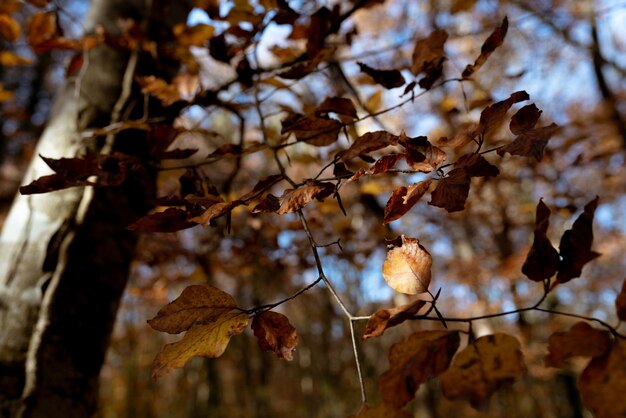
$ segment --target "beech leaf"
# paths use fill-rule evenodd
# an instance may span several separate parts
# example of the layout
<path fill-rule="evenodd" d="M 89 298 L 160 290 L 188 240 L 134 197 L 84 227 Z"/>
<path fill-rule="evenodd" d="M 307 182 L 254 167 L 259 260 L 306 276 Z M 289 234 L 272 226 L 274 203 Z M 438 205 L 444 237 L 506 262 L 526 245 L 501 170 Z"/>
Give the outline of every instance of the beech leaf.
<path fill-rule="evenodd" d="M 431 199 L 428 203 L 433 206 L 441 207 L 448 212 L 463 211 L 468 196 L 470 187 L 470 179 L 464 171 L 451 170 L 446 177 L 439 180 L 435 189 L 431 194 Z"/>
<path fill-rule="evenodd" d="M 527 92 L 522 90 L 512 93 L 509 98 L 499 102 L 497 102 L 489 106 L 482 111 L 478 126 L 474 134 L 479 134 L 486 135 L 494 131 L 499 126 L 502 124 L 509 109 L 515 104 L 529 99 Z"/>
<path fill-rule="evenodd" d="M 385 207 L 383 223 L 386 224 L 398 219 L 408 212 L 421 198 L 428 190 L 432 182 L 431 178 L 420 182 L 416 183 L 407 187 L 403 186 L 393 191 Z"/>
<path fill-rule="evenodd" d="M 596 198 L 585 205 L 583 213 L 578 216 L 571 229 L 565 231 L 561 239 L 559 247 L 559 251 L 561 258 L 558 268 L 557 279 L 558 283 L 565 283 L 580 276 L 584 265 L 590 261 L 601 255 L 591 250 L 593 242 L 593 220 L 599 199 L 596 195 Z"/>
<path fill-rule="evenodd" d="M 420 385 L 429 379 L 438 376 L 448 368 L 453 357 L 459 346 L 460 341 L 459 333 L 455 331 L 417 331 L 404 340 L 393 345 L 389 351 L 389 369 L 379 377 L 379 386 L 383 401 L 397 407 L 401 407 L 413 399 Z"/>
<path fill-rule="evenodd" d="M 348 98 L 331 97 L 327 98 L 316 108 L 315 113 L 318 116 L 327 114 L 331 112 L 343 116 L 353 119 L 357 119 L 357 112 L 352 101 Z"/>
<path fill-rule="evenodd" d="M 431 274 L 432 258 L 430 254 L 424 247 L 419 244 L 419 240 L 401 235 L 401 246 L 392 249 L 388 251 L 387 256 L 383 264 L 382 273 L 385 280 L 390 287 L 399 292 L 407 294 L 415 294 L 427 292 L 431 279 Z"/>
<path fill-rule="evenodd" d="M 391 89 L 395 88 L 400 87 L 405 84 L 405 80 L 400 71 L 395 69 L 391 70 L 383 70 L 375 69 L 363 63 L 358 62 L 361 71 L 365 73 L 371 77 L 376 83 L 381 85 L 387 89 Z"/>
<path fill-rule="evenodd" d="M 604 356 L 593 358 L 580 376 L 578 384 L 583 403 L 592 413 L 595 418 L 613 418 L 626 416 L 626 373 L 626 344 L 618 339 L 613 345 L 611 351 Z"/>
<path fill-rule="evenodd" d="M 272 351 L 279 358 L 289 361 L 293 360 L 293 353 L 299 341 L 295 327 L 292 326 L 286 316 L 276 312 L 266 311 L 254 316 L 251 327 L 257 337 L 260 348 L 265 351 Z"/>
<path fill-rule="evenodd" d="M 394 308 L 377 310 L 368 320 L 364 334 L 362 339 L 366 339 L 382 335 L 386 329 L 393 327 L 402 323 L 416 314 L 427 302 L 423 300 L 416 300 L 414 302 Z"/>
<path fill-rule="evenodd" d="M 342 151 L 339 155 L 342 161 L 346 162 L 356 157 L 362 156 L 376 150 L 384 148 L 390 145 L 394 145 L 398 143 L 399 137 L 391 134 L 385 131 L 375 131 L 366 133 L 358 137 L 347 150 Z"/>
<path fill-rule="evenodd" d="M 494 30 L 482 45 L 480 54 L 473 65 L 469 64 L 467 65 L 462 74 L 462 78 L 468 78 L 484 64 L 488 58 L 498 47 L 502 45 L 508 29 L 508 20 L 505 16 L 501 25 Z"/>
<path fill-rule="evenodd" d="M 477 408 L 483 405 L 497 389 L 512 382 L 523 375 L 526 370 L 519 342 L 515 337 L 501 333 L 480 337 L 458 353 L 449 369 L 440 376 L 441 388 L 444 396 L 451 401 L 462 398 L 468 399 L 473 407 Z"/>
<path fill-rule="evenodd" d="M 607 331 L 595 329 L 585 322 L 581 321 L 572 326 L 567 332 L 555 332 L 550 336 L 548 348 L 549 353 L 545 358 L 545 365 L 548 367 L 563 367 L 568 359 L 575 356 L 592 357 L 598 357 L 603 355 L 608 352 L 611 347 L 611 338 Z"/>
<path fill-rule="evenodd" d="M 412 418 L 413 415 L 403 410 L 394 407 L 384 402 L 373 406 L 368 405 L 364 405 L 360 411 L 359 414 L 351 418 L 382 418 L 380 417 L 389 418 Z"/>
<path fill-rule="evenodd" d="M 164 211 L 153 213 L 140 218 L 128 227 L 128 229 L 143 232 L 173 232 L 189 228 L 197 225 L 196 223 L 187 221 L 187 211 L 179 208 L 169 208 Z"/>
<path fill-rule="evenodd" d="M 525 156 L 528 157 L 533 156 L 539 162 L 543 157 L 545 148 L 548 142 L 555 133 L 559 130 L 559 126 L 554 123 L 550 124 L 550 125 L 530 130 L 518 135 L 513 142 L 498 149 L 497 151 L 498 155 L 502 156 L 507 152 L 513 155 Z"/>
<path fill-rule="evenodd" d="M 509 125 L 509 128 L 513 134 L 518 135 L 523 133 L 529 130 L 534 128 L 542 113 L 542 111 L 538 109 L 534 103 L 525 106 L 518 110 L 515 115 L 514 114 Z"/>
<path fill-rule="evenodd" d="M 556 273 L 559 262 L 559 255 L 556 249 L 552 245 L 546 234 L 548 229 L 549 223 L 550 209 L 540 200 L 537 206 L 536 213 L 535 227 L 533 244 L 528 253 L 525 261 L 522 267 L 522 272 L 531 280 L 540 282 L 551 277 Z"/>
<path fill-rule="evenodd" d="M 191 327 L 180 341 L 165 345 L 155 358 L 152 365 L 153 370 L 152 375 L 155 379 L 177 368 L 183 367 L 192 357 L 199 356 L 210 358 L 217 358 L 223 354 L 232 336 L 239 334 L 246 328 L 249 320 L 248 315 L 237 310 L 231 310 L 220 315 L 211 322 L 205 323 L 197 323 Z"/>

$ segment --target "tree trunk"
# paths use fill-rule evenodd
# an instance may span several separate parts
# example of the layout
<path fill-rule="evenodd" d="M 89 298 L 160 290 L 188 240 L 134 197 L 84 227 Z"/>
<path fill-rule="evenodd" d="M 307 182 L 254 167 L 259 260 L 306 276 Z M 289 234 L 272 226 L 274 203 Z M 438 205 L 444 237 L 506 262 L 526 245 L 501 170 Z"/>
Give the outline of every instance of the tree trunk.
<path fill-rule="evenodd" d="M 96 409 L 98 378 L 137 239 L 124 227 L 147 210 L 147 199 L 153 194 L 154 174 L 147 171 L 141 175 L 134 174 L 119 187 L 95 189 L 70 189 L 40 195 L 17 196 L 0 236 L 0 417 L 85 417 L 93 415 Z M 102 45 L 89 52 L 84 73 L 77 81 L 78 87 L 69 81 L 57 98 L 49 123 L 34 154 L 53 158 L 77 156 L 87 151 L 119 150 L 145 160 L 147 156 L 146 132 L 126 130 L 108 141 L 80 139 L 84 130 L 144 115 L 143 97 L 132 84 L 134 76 L 145 69 L 167 79 L 177 70 L 175 61 L 164 59 L 161 53 L 171 41 L 172 25 L 185 21 L 191 1 L 171 2 L 160 0 L 94 0 L 86 24 L 87 32 L 100 24 L 108 35 L 121 35 L 119 22 L 131 19 L 140 24 L 159 48 L 156 56 L 139 50 L 129 51 Z M 28 171 L 23 184 L 50 172 L 41 159 L 35 158 Z M 149 116 L 170 116 L 156 106 L 149 106 Z"/>

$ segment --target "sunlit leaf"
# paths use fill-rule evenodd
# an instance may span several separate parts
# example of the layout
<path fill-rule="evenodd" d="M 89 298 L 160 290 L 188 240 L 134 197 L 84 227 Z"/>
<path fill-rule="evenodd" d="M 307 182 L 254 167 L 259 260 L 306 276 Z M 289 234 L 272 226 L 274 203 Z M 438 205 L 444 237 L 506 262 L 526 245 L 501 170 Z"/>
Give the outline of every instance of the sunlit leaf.
<path fill-rule="evenodd" d="M 431 280 L 431 274 L 432 258 L 429 252 L 421 245 L 417 239 L 408 237 L 401 235 L 401 246 L 389 250 L 385 259 L 382 270 L 383 276 L 388 285 L 398 292 L 409 294 L 423 293 L 427 291 Z"/>
<path fill-rule="evenodd" d="M 39 12 L 30 17 L 27 34 L 29 44 L 35 48 L 42 43 L 51 39 L 57 37 L 57 18 L 55 13 L 49 12 Z"/>
<path fill-rule="evenodd" d="M 519 343 L 515 337 L 501 333 L 480 337 L 458 353 L 449 369 L 440 376 L 441 388 L 444 396 L 449 400 L 468 399 L 475 408 L 483 406 L 495 391 L 505 385 L 511 383 L 522 376 L 526 371 Z"/>
<path fill-rule="evenodd" d="M 203 46 L 207 41 L 211 39 L 216 29 L 211 25 L 200 23 L 190 27 L 183 23 L 175 26 L 174 25 L 173 32 L 180 45 L 185 46 Z"/>
<path fill-rule="evenodd" d="M 417 300 L 411 303 L 394 308 L 377 310 L 369 319 L 364 332 L 363 339 L 366 339 L 382 335 L 386 329 L 393 327 L 402 323 L 416 314 L 427 302 L 423 300 Z"/>
<path fill-rule="evenodd" d="M 389 351 L 389 370 L 382 374 L 379 379 L 379 386 L 382 397 L 385 402 L 398 407 L 402 406 L 414 398 L 416 392 L 421 384 L 434 377 L 438 376 L 448 368 L 453 357 L 459 346 L 460 339 L 457 331 L 418 331 L 404 340 L 393 345 Z"/>
<path fill-rule="evenodd" d="M 7 41 L 12 42 L 16 41 L 19 37 L 21 33 L 21 28 L 18 22 L 17 22 L 9 15 L 4 13 L 0 13 L 0 36 Z"/>
<path fill-rule="evenodd" d="M 589 357 L 598 357 L 603 355 L 609 351 L 611 347 L 611 338 L 607 331 L 595 329 L 585 322 L 581 321 L 572 326 L 570 330 L 565 332 L 555 332 L 550 336 L 548 349 L 549 353 L 545 358 L 545 365 L 548 367 L 563 367 L 568 359 L 576 356 Z"/>
<path fill-rule="evenodd" d="M 293 360 L 293 353 L 298 343 L 299 339 L 296 333 L 296 329 L 290 323 L 286 316 L 277 312 L 265 311 L 255 316 L 251 326 L 255 336 L 257 337 L 260 348 L 265 351 L 271 351 L 278 357 L 289 361 Z"/>
<path fill-rule="evenodd" d="M 25 65 L 31 64 L 31 60 L 18 55 L 11 51 L 0 51 L 0 65 L 5 67 L 9 67 Z"/>

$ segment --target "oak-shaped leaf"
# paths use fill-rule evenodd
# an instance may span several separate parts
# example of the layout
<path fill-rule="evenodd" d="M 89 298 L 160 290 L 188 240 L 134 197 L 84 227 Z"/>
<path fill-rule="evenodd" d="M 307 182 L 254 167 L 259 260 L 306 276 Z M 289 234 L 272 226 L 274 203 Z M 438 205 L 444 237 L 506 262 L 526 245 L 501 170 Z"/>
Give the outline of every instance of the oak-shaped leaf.
<path fill-rule="evenodd" d="M 335 142 L 343 125 L 339 121 L 325 117 L 312 115 L 300 117 L 294 120 L 291 118 L 283 121 L 281 133 L 293 132 L 298 141 L 303 141 L 315 146 L 326 146 Z"/>
<path fill-rule="evenodd" d="M 408 212 L 422 197 L 428 190 L 432 182 L 431 178 L 408 186 L 401 186 L 393 191 L 385 207 L 383 223 L 386 224 L 398 219 Z"/>
<path fill-rule="evenodd" d="M 474 133 L 479 134 L 486 135 L 492 132 L 503 123 L 506 115 L 510 108 L 515 104 L 529 99 L 527 92 L 522 90 L 512 93 L 507 99 L 494 103 L 483 110 L 480 118 L 478 127 Z"/>
<path fill-rule="evenodd" d="M 550 336 L 548 346 L 549 353 L 545 358 L 545 365 L 548 367 L 563 367 L 568 359 L 576 356 L 589 357 L 597 357 L 602 356 L 610 350 L 611 346 L 611 337 L 607 331 L 593 328 L 587 322 L 581 321 L 572 326 L 567 332 L 555 332 Z"/>
<path fill-rule="evenodd" d="M 368 132 L 358 137 L 347 150 L 342 151 L 338 154 L 342 161 L 346 162 L 356 157 L 360 157 L 377 150 L 384 148 L 388 146 L 397 144 L 399 140 L 398 136 L 389 133 L 385 131 L 377 131 L 373 132 Z"/>
<path fill-rule="evenodd" d="M 390 249 L 383 264 L 382 271 L 383 276 L 388 285 L 398 292 L 409 294 L 415 294 L 427 292 L 431 279 L 432 258 L 430 254 L 423 246 L 419 244 L 419 240 L 401 235 L 401 245 Z"/>
<path fill-rule="evenodd" d="M 560 259 L 557 251 L 553 246 L 547 236 L 547 232 L 549 224 L 550 209 L 540 200 L 536 209 L 536 217 L 533 243 L 528 253 L 525 261 L 522 267 L 522 273 L 526 275 L 530 280 L 540 282 L 551 277 L 556 273 Z"/>
<path fill-rule="evenodd" d="M 182 209 L 173 207 L 165 210 L 165 211 L 153 213 L 140 218 L 128 227 L 128 229 L 143 232 L 174 232 L 192 227 L 198 224 L 194 222 L 190 222 L 187 220 L 188 212 Z"/>
<path fill-rule="evenodd" d="M 502 156 L 507 152 L 512 155 L 516 155 L 529 157 L 532 156 L 538 161 L 542 159 L 548 142 L 551 138 L 560 128 L 557 124 L 553 123 L 552 124 L 542 127 L 532 129 L 522 133 L 515 138 L 513 142 L 502 147 L 497 150 L 498 155 Z"/>
<path fill-rule="evenodd" d="M 385 309 L 381 309 L 377 311 L 369 318 L 362 338 L 366 339 L 379 336 L 383 334 L 385 330 L 400 324 L 412 317 L 416 315 L 419 310 L 427 303 L 423 300 L 416 300 L 414 302 L 393 308 Z"/>
<path fill-rule="evenodd" d="M 406 411 L 397 408 L 393 406 L 383 402 L 375 405 L 364 405 L 356 416 L 350 418 L 382 418 L 380 417 L 389 418 L 411 418 L 414 416 L 412 414 Z"/>
<path fill-rule="evenodd" d="M 391 89 L 395 88 L 400 87 L 405 84 L 405 80 L 402 74 L 399 70 L 395 69 L 391 70 L 383 70 L 375 69 L 363 63 L 358 62 L 361 71 L 365 73 L 371 77 L 376 83 L 381 85 L 387 89 Z"/>
<path fill-rule="evenodd" d="M 622 321 L 626 321 L 626 279 L 625 279 L 620 292 L 617 297 L 615 302 L 617 317 Z"/>
<path fill-rule="evenodd" d="M 501 25 L 492 32 L 482 45 L 480 54 L 473 64 L 468 64 L 462 74 L 462 78 L 468 78 L 484 64 L 488 58 L 498 47 L 502 45 L 508 29 L 508 20 L 506 16 L 503 20 Z"/>
<path fill-rule="evenodd" d="M 515 337 L 502 333 L 498 333 L 478 338 L 458 353 L 449 369 L 440 376 L 441 389 L 444 396 L 449 400 L 468 399 L 473 407 L 478 408 L 484 404 L 498 388 L 510 383 L 524 374 L 526 370 L 519 342 Z"/>
<path fill-rule="evenodd" d="M 613 418 L 626 416 L 626 373 L 626 345 L 622 339 L 614 342 L 611 351 L 604 356 L 593 358 L 582 373 L 579 379 L 578 386 L 583 403 L 592 413 L 595 418 Z"/>
<path fill-rule="evenodd" d="M 384 402 L 397 407 L 401 407 L 413 399 L 420 385 L 428 380 L 441 374 L 449 367 L 451 361 L 459 346 L 460 340 L 458 331 L 417 331 L 404 340 L 393 345 L 389 351 L 389 369 L 379 377 L 379 388 Z"/>
<path fill-rule="evenodd" d="M 231 336 L 241 333 L 248 323 L 248 315 L 238 310 L 235 300 L 230 295 L 212 286 L 204 285 L 193 285 L 186 288 L 179 297 L 159 310 L 156 316 L 147 322 L 154 330 L 175 334 L 188 331 L 180 341 L 165 346 L 156 357 L 153 363 L 153 377 L 156 378 L 184 365 L 188 360 L 195 356 L 203 356 L 212 358 L 220 356 L 224 351 Z"/>
<path fill-rule="evenodd" d="M 285 315 L 271 311 L 266 311 L 254 316 L 251 327 L 258 340 L 260 348 L 265 351 L 272 351 L 279 358 L 289 361 L 293 360 L 293 353 L 299 341 L 295 328 L 290 323 L 288 319 Z"/>
<path fill-rule="evenodd" d="M 591 250 L 593 242 L 593 218 L 598 204 L 599 198 L 597 197 L 586 205 L 583 211 L 575 221 L 571 229 L 567 230 L 562 236 L 559 247 L 559 251 L 561 258 L 558 268 L 557 279 L 558 283 L 565 283 L 580 276 L 583 268 L 585 264 L 600 256 L 600 254 Z"/>
<path fill-rule="evenodd" d="M 521 108 L 515 113 L 511 119 L 509 126 L 510 131 L 515 135 L 519 135 L 529 130 L 534 128 L 540 117 L 542 113 L 542 111 L 538 109 L 534 103 L 532 103 Z"/>

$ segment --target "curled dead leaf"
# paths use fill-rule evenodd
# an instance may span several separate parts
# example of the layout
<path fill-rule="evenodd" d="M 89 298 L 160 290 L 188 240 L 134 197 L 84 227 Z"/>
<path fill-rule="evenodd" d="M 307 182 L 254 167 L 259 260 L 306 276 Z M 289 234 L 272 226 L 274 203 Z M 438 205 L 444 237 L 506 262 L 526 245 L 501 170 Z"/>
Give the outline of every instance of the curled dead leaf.
<path fill-rule="evenodd" d="M 260 348 L 265 351 L 272 351 L 277 357 L 289 361 L 293 360 L 293 353 L 299 341 L 295 327 L 292 326 L 286 316 L 276 312 L 266 311 L 254 316 L 251 327 L 257 337 Z"/>
<path fill-rule="evenodd" d="M 431 279 L 431 274 L 432 258 L 430 254 L 423 246 L 419 244 L 419 240 L 401 235 L 402 246 L 393 248 L 389 251 L 383 265 L 382 273 L 385 280 L 390 287 L 399 292 L 409 294 L 415 294 L 427 292 Z"/>

